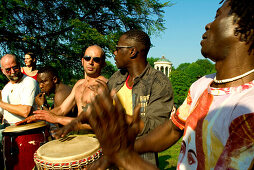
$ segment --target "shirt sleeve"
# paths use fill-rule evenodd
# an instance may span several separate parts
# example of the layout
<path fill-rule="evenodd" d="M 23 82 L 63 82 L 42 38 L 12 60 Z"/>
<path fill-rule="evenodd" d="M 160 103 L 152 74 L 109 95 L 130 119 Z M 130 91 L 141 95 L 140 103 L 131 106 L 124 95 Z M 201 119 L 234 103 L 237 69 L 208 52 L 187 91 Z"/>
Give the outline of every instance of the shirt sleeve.
<path fill-rule="evenodd" d="M 175 125 L 182 130 L 184 129 L 186 121 L 190 113 L 190 108 L 192 103 L 192 99 L 190 93 L 190 89 L 187 96 L 187 97 L 184 102 L 178 109 L 175 113 L 172 113 L 170 118 Z"/>
<path fill-rule="evenodd" d="M 140 114 L 144 123 L 144 127 L 142 131 L 139 135 L 140 136 L 147 133 L 155 128 L 161 124 L 167 119 L 169 118 L 173 105 L 173 93 L 172 86 L 169 80 L 161 76 L 161 78 L 158 76 L 154 82 L 151 88 L 152 90 L 150 96 L 140 96 L 139 102 L 141 103 L 141 107 Z"/>
<path fill-rule="evenodd" d="M 24 79 L 24 83 L 22 91 L 20 104 L 23 105 L 33 106 L 35 97 L 39 92 L 38 83 L 33 79 L 29 77 L 25 81 Z"/>

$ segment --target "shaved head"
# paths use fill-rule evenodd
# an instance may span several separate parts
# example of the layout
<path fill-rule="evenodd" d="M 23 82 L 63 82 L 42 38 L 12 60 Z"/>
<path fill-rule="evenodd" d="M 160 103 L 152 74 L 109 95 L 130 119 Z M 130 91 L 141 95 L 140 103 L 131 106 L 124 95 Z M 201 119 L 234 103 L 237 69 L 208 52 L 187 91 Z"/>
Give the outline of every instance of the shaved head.
<path fill-rule="evenodd" d="M 1 59 L 1 66 L 2 68 L 4 64 L 5 66 L 5 63 L 12 61 L 14 61 L 18 66 L 19 64 L 19 63 L 16 56 L 12 54 L 8 54 L 4 55 Z"/>
<path fill-rule="evenodd" d="M 21 79 L 22 78 L 22 74 L 20 68 L 19 62 L 16 56 L 12 54 L 8 54 L 4 55 L 1 59 L 1 69 L 4 75 L 11 81 L 15 83 Z"/>

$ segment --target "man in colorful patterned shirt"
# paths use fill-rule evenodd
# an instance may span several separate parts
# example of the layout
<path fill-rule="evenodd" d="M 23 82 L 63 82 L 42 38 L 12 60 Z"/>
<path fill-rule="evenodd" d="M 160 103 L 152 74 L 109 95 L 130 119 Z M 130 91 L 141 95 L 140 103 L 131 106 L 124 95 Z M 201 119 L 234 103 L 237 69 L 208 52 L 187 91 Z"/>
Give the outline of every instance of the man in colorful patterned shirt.
<path fill-rule="evenodd" d="M 206 31 L 203 35 L 201 43 L 203 56 L 210 59 L 215 62 L 217 73 L 205 76 L 191 85 L 187 98 L 175 114 L 171 114 L 171 119 L 156 129 L 156 134 L 152 133 L 136 142 L 135 146 L 137 151 L 141 152 L 154 151 L 159 151 L 171 146 L 183 135 L 183 140 L 177 166 L 178 169 L 253 169 L 254 157 L 254 107 L 253 103 L 254 99 L 254 66 L 253 35 L 254 31 L 253 10 L 249 7 L 254 5 L 252 1 L 227 0 L 218 10 L 214 21 L 206 25 Z M 155 142 L 157 146 L 154 148 Z"/>

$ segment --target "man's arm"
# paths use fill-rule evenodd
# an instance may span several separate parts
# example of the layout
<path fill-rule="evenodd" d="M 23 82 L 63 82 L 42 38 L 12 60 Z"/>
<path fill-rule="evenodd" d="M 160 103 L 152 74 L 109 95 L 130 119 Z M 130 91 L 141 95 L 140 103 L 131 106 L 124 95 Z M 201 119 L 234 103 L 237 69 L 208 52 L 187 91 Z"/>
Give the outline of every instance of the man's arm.
<path fill-rule="evenodd" d="M 26 117 L 30 114 L 32 107 L 33 106 L 23 105 L 15 105 L 11 104 L 1 101 L 0 102 L 0 107 L 5 110 L 6 110 L 11 113 L 24 117 Z"/>
<path fill-rule="evenodd" d="M 146 135 L 142 137 L 139 138 L 135 143 L 134 147 L 135 151 L 140 153 L 151 152 L 160 152 L 168 148 L 173 145 L 180 139 L 183 134 L 183 131 L 181 130 L 176 126 L 175 126 L 173 122 L 169 119 L 162 124 Z"/>
<path fill-rule="evenodd" d="M 156 73 L 154 76 L 156 77 L 152 84 L 151 85 L 151 94 L 150 92 L 149 100 L 145 101 L 140 101 L 142 100 L 138 99 L 141 104 L 141 113 L 140 113 L 143 123 L 144 121 L 144 126 L 139 135 L 140 136 L 146 134 L 160 125 L 169 118 L 171 110 L 172 110 L 173 106 L 173 90 L 171 84 L 166 76 L 159 73 Z M 142 106 L 144 105 L 145 107 Z"/>
<path fill-rule="evenodd" d="M 76 91 L 78 86 L 82 84 L 84 80 L 79 80 L 75 85 L 72 90 L 69 96 L 65 99 L 61 105 L 51 110 L 51 112 L 55 114 L 56 115 L 64 116 L 71 111 L 72 108 L 76 105 L 75 96 Z"/>
<path fill-rule="evenodd" d="M 70 123 L 71 121 L 75 119 L 76 118 L 63 116 L 56 115 L 50 112 L 51 111 L 41 110 L 36 110 L 38 111 L 34 111 L 33 119 L 40 120 L 44 120 L 51 123 L 57 123 L 62 125 L 66 125 Z M 79 126 L 81 127 L 79 128 L 84 129 L 91 129 L 91 127 L 87 124 L 83 124 Z M 29 123 L 29 122 L 30 121 L 26 122 Z"/>
<path fill-rule="evenodd" d="M 99 88 L 97 97 L 93 98 L 87 110 L 80 115 L 76 120 L 76 122 L 80 122 L 88 120 L 91 126 L 92 126 L 97 138 L 99 141 L 103 151 L 104 156 L 107 157 L 108 162 L 115 164 L 121 169 L 132 170 L 132 169 L 141 170 L 145 169 L 148 170 L 157 168 L 153 165 L 144 161 L 138 154 L 133 151 L 134 143 L 139 130 L 139 124 L 138 126 L 139 118 L 139 111 L 140 107 L 136 107 L 134 111 L 133 120 L 132 124 L 128 124 L 125 118 L 125 112 L 115 92 L 112 93 L 113 98 L 110 95 L 105 83 L 101 82 L 101 86 Z M 113 99 L 115 102 L 113 105 Z"/>
<path fill-rule="evenodd" d="M 72 88 L 67 85 L 60 83 L 58 86 L 58 90 L 57 88 L 55 92 L 54 103 L 54 107 L 57 107 L 61 105 L 67 97 L 71 94 L 72 90 Z"/>
<path fill-rule="evenodd" d="M 25 80 L 24 81 L 24 85 L 22 86 L 27 87 L 22 89 L 22 96 L 20 100 L 22 102 L 19 104 L 10 104 L 2 100 L 2 93 L 1 91 L 0 98 L 0 107 L 5 110 L 13 114 L 21 116 L 26 118 L 31 112 L 32 110 L 32 106 L 34 102 L 34 99 L 38 92 L 39 88 L 37 82 L 33 79 L 27 79 Z"/>

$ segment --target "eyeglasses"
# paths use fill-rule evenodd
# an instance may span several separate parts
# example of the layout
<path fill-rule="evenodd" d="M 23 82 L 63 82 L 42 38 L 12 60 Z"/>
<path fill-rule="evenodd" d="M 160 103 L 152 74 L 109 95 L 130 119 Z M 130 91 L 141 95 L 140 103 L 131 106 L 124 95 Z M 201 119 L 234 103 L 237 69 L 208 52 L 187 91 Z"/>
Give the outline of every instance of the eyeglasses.
<path fill-rule="evenodd" d="M 14 66 L 10 68 L 5 68 L 6 73 L 10 73 L 11 72 L 11 68 L 12 69 L 15 71 L 19 70 L 19 66 L 15 65 L 17 66 Z"/>
<path fill-rule="evenodd" d="M 92 58 L 95 63 L 100 63 L 101 59 L 100 57 L 93 57 L 89 56 L 85 56 L 83 57 L 85 61 L 90 61 L 91 59 Z"/>
<path fill-rule="evenodd" d="M 116 51 L 117 51 L 122 48 L 133 48 L 133 46 L 120 46 L 116 45 Z"/>

